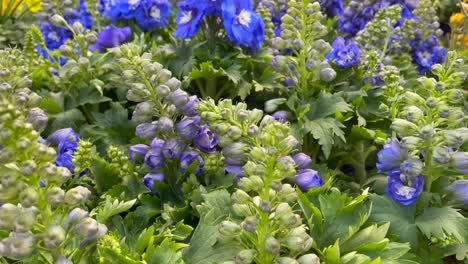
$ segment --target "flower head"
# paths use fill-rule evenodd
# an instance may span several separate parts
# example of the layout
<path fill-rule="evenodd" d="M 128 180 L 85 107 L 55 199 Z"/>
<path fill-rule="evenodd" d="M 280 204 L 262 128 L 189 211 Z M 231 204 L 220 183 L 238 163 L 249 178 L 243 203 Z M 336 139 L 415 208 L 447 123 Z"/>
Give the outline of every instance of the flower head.
<path fill-rule="evenodd" d="M 135 18 L 140 28 L 146 31 L 163 27 L 168 26 L 169 22 L 168 21 L 168 16 L 172 13 L 170 1 L 166 0 L 142 0 L 142 2 L 136 13 Z"/>
<path fill-rule="evenodd" d="M 145 155 L 145 164 L 152 170 L 161 168 L 164 164 L 163 147 L 165 143 L 163 140 L 159 139 L 154 139 L 151 144 L 150 148 Z"/>
<path fill-rule="evenodd" d="M 130 147 L 129 154 L 129 159 L 133 161 L 136 161 L 138 158 L 138 156 L 142 158 L 144 158 L 149 150 L 150 150 L 150 147 L 144 144 L 138 144 Z"/>
<path fill-rule="evenodd" d="M 195 135 L 196 135 L 198 130 L 200 126 L 201 118 L 198 116 L 189 117 L 185 116 L 180 122 L 176 124 L 176 128 L 179 135 L 182 139 L 187 140 L 192 140 Z"/>
<path fill-rule="evenodd" d="M 338 37 L 333 44 L 333 49 L 326 57 L 329 61 L 333 61 L 338 66 L 343 68 L 359 64 L 360 54 L 360 50 L 358 46 L 355 42 L 351 42 L 350 44 L 346 45 L 344 38 Z"/>
<path fill-rule="evenodd" d="M 463 174 L 467 175 L 468 173 L 468 152 L 453 152 L 455 153 L 451 153 L 450 162 L 451 160 L 451 165 L 458 171 Z"/>
<path fill-rule="evenodd" d="M 120 28 L 115 26 L 111 24 L 105 28 L 105 29 L 98 33 L 98 38 L 97 43 L 93 45 L 90 49 L 92 51 L 96 50 L 101 51 L 105 48 L 111 48 L 116 47 L 124 43 L 129 41 L 131 36 L 131 29 L 128 27 Z"/>
<path fill-rule="evenodd" d="M 160 182 L 163 182 L 164 180 L 164 175 L 161 173 L 147 173 L 149 174 L 145 175 L 143 181 L 144 181 L 144 185 L 148 188 L 153 192 L 155 191 L 154 185 L 154 181 L 156 180 Z"/>
<path fill-rule="evenodd" d="M 301 191 L 306 192 L 312 188 L 320 187 L 324 185 L 325 183 L 324 179 L 319 175 L 317 171 L 310 169 L 303 169 L 305 170 L 300 170 L 295 177 L 296 183 L 300 189 Z"/>
<path fill-rule="evenodd" d="M 399 169 L 401 164 L 407 156 L 407 152 L 402 149 L 399 142 L 397 138 L 392 138 L 390 144 L 386 144 L 382 150 L 377 153 L 378 157 L 379 163 L 376 164 L 379 172 L 386 172 Z"/>
<path fill-rule="evenodd" d="M 447 53 L 445 48 L 438 45 L 438 39 L 434 36 L 429 36 L 425 42 L 421 39 L 417 39 L 410 42 L 412 49 L 411 56 L 412 54 L 413 61 L 417 66 L 418 70 L 422 73 L 429 72 L 434 64 L 441 63 L 445 62 L 446 55 Z"/>
<path fill-rule="evenodd" d="M 418 199 L 418 195 L 423 191 L 424 183 L 424 179 L 423 175 L 419 175 L 415 177 L 409 177 L 405 175 L 399 170 L 393 170 L 388 175 L 388 184 L 386 190 L 387 195 L 392 199 L 398 202 L 403 205 L 409 205 L 413 203 Z"/>
<path fill-rule="evenodd" d="M 58 146 L 57 158 L 55 162 L 56 166 L 64 167 L 68 168 L 73 174 L 75 167 L 73 163 L 73 155 L 78 147 L 79 138 L 78 134 L 74 132 L 73 128 L 63 128 L 65 129 L 60 129 L 56 131 L 47 138 L 45 141 L 52 144 Z"/>
<path fill-rule="evenodd" d="M 253 11 L 253 0 L 224 0 L 222 7 L 222 15 L 225 29 L 230 40 L 236 45 L 248 47 L 254 52 L 261 47 L 262 42 L 265 38 L 265 26 L 261 17 Z"/>
<path fill-rule="evenodd" d="M 206 13 L 206 11 L 203 7 L 189 4 L 186 2 L 179 2 L 178 6 L 180 10 L 176 17 L 177 29 L 175 33 L 175 37 L 183 39 L 193 37 L 198 31 L 200 27 L 202 21 Z"/>
<path fill-rule="evenodd" d="M 196 176 L 201 176 L 203 171 L 204 165 L 204 161 L 200 154 L 194 150 L 193 149 L 189 149 L 189 150 L 183 152 L 180 159 L 180 168 L 182 173 L 185 173 L 188 168 L 193 162 L 197 162 L 197 167 Z"/>
<path fill-rule="evenodd" d="M 456 180 L 458 181 L 454 181 L 447 189 L 454 194 L 458 201 L 464 204 L 468 204 L 468 180 Z"/>
<path fill-rule="evenodd" d="M 169 159 L 174 159 L 179 158 L 185 146 L 178 139 L 174 138 L 167 139 L 163 146 L 162 151 L 164 158 Z"/>
<path fill-rule="evenodd" d="M 308 155 L 304 153 L 299 153 L 295 155 L 294 154 L 293 158 L 298 169 L 306 169 L 311 165 L 312 161 L 309 155 Z"/>
<path fill-rule="evenodd" d="M 211 154 L 215 152 L 215 149 L 219 141 L 216 135 L 213 131 L 210 130 L 208 125 L 203 125 L 205 126 L 200 127 L 197 133 L 193 139 L 193 143 L 197 148 L 203 152 Z"/>
<path fill-rule="evenodd" d="M 333 17 L 337 16 L 341 16 L 343 12 L 343 0 L 319 0 L 318 3 L 319 1 L 322 10 L 326 12 L 329 16 Z"/>

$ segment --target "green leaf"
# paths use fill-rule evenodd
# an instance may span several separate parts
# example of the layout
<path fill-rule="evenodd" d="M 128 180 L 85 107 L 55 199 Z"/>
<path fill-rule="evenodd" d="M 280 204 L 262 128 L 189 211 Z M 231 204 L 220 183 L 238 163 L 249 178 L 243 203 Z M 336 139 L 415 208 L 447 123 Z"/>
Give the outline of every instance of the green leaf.
<path fill-rule="evenodd" d="M 312 204 L 304 193 L 298 191 L 298 195 L 299 199 L 298 201 L 309 227 L 309 230 L 313 231 L 316 226 L 316 232 L 321 235 L 323 231 L 322 226 L 323 219 L 320 211 L 319 208 L 315 207 L 313 203 Z"/>
<path fill-rule="evenodd" d="M 211 61 L 206 61 L 208 62 L 204 62 L 199 65 L 199 69 L 196 68 L 192 69 L 192 70 L 188 76 L 189 80 L 202 79 L 215 79 L 219 77 L 224 77 L 222 76 L 228 77 L 228 75 L 225 70 L 221 68 L 219 69 L 214 68 L 214 67 Z"/>
<path fill-rule="evenodd" d="M 244 80 L 242 80 L 238 86 L 238 95 L 240 96 L 241 100 L 245 100 L 245 99 L 250 93 L 252 86 L 252 84 Z"/>
<path fill-rule="evenodd" d="M 139 197 L 139 202 L 140 200 L 141 205 L 137 207 L 136 211 L 136 215 L 149 219 L 159 214 L 163 211 L 160 199 L 157 196 L 145 194 L 141 194 Z"/>
<path fill-rule="evenodd" d="M 90 168 L 95 182 L 96 188 L 100 194 L 109 189 L 113 186 L 119 183 L 121 180 L 119 177 L 119 173 L 117 168 L 110 167 L 112 166 L 101 158 L 97 157 Z"/>
<path fill-rule="evenodd" d="M 455 238 L 460 242 L 465 243 L 468 237 L 468 218 L 466 218 L 455 209 L 448 207 L 436 208 L 435 206 L 430 208 L 426 208 L 423 213 L 416 218 L 416 225 L 427 238 L 434 236 L 438 238 L 443 238 L 447 235 L 451 235 Z"/>
<path fill-rule="evenodd" d="M 53 120 L 49 128 L 50 131 L 54 131 L 59 129 L 62 128 L 68 127 L 77 128 L 77 123 L 83 121 L 84 123 L 85 119 L 81 112 L 77 109 L 70 109 L 70 110 L 63 112 L 61 112 L 55 115 L 52 115 L 51 118 Z"/>
<path fill-rule="evenodd" d="M 135 203 L 136 199 L 124 202 L 125 201 L 120 201 L 116 198 L 112 203 L 111 201 L 111 197 L 106 195 L 106 199 L 103 206 L 98 207 L 99 209 L 97 213 L 97 220 L 102 223 L 103 223 L 108 219 L 113 216 L 126 211 L 130 209 Z"/>
<path fill-rule="evenodd" d="M 234 243 L 221 243 L 217 242 L 219 236 L 218 225 L 220 223 L 227 218 L 230 213 L 231 203 L 230 194 L 224 189 L 220 189 L 203 195 L 205 202 L 203 206 L 199 211 L 201 216 L 200 221 L 190 241 L 190 245 L 184 252 L 184 260 L 189 264 L 206 264 L 208 259 L 210 263 L 221 263 L 226 260 L 231 259 L 243 248 L 239 245 Z"/>
<path fill-rule="evenodd" d="M 400 242 L 410 242 L 413 248 L 417 248 L 417 228 L 415 222 L 415 208 L 414 204 L 408 206 L 404 206 L 396 202 L 385 196 L 380 196 L 372 193 L 370 196 L 373 204 L 370 219 L 378 223 L 383 224 L 389 222 L 390 224 L 389 233 L 397 235 Z"/>
<path fill-rule="evenodd" d="M 325 249 L 324 253 L 325 257 L 325 263 L 330 264 L 340 264 L 342 263 L 340 259 L 340 253 L 339 240 L 337 240 L 334 244 L 334 245 L 329 247 Z"/>
<path fill-rule="evenodd" d="M 380 227 L 376 225 L 372 225 L 368 227 L 361 230 L 355 234 L 349 239 L 345 242 L 341 244 L 341 251 L 344 252 L 359 251 L 359 248 L 374 243 L 378 243 L 384 240 L 386 242 L 383 247 L 385 247 L 388 243 L 388 239 L 385 239 L 389 226 L 388 222 L 387 224 L 381 225 Z M 373 250 L 376 251 L 380 250 L 383 248 L 375 249 Z"/>
<path fill-rule="evenodd" d="M 331 152 L 331 150 L 335 142 L 335 136 L 340 138 L 344 142 L 346 141 L 343 130 L 340 128 L 344 128 L 345 126 L 333 118 L 329 117 L 328 118 L 324 118 L 312 120 L 308 120 L 304 122 L 304 127 L 306 132 L 310 132 L 322 147 L 322 149 L 326 157 L 328 158 Z"/>
<path fill-rule="evenodd" d="M 340 93 L 330 94 L 331 93 L 322 92 L 317 99 L 310 103 L 310 110 L 307 116 L 311 120 L 319 119 L 335 115 L 336 111 L 343 112 L 347 112 L 352 110 L 349 104 L 345 102 Z"/>
<path fill-rule="evenodd" d="M 155 229 L 153 225 L 148 228 L 144 229 L 140 234 L 137 240 L 135 248 L 136 252 L 141 255 L 142 254 L 143 254 L 146 248 L 147 248 L 152 236 L 153 236 Z"/>
<path fill-rule="evenodd" d="M 172 241 L 167 237 L 160 245 L 150 252 L 147 252 L 147 255 L 145 257 L 146 262 L 150 264 L 181 264 L 185 263 L 182 258 L 182 254 L 180 250 L 183 245 L 176 243 Z"/>
<path fill-rule="evenodd" d="M 189 237 L 193 230 L 193 228 L 189 225 L 184 224 L 182 221 L 176 224 L 173 231 L 172 232 L 173 239 L 178 240 L 184 240 Z"/>
<path fill-rule="evenodd" d="M 61 112 L 62 112 L 62 110 L 59 104 L 52 98 L 43 98 L 40 103 L 39 107 L 43 109 L 49 114 L 57 114 Z"/>

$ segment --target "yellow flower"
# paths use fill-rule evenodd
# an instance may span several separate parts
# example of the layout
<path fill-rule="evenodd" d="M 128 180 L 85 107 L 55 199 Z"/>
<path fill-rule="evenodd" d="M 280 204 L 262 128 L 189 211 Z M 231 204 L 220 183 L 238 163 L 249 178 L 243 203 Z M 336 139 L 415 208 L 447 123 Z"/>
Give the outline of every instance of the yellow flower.
<path fill-rule="evenodd" d="M 465 18 L 464 14 L 462 13 L 457 13 L 453 15 L 450 18 L 450 23 L 453 28 L 457 27 L 457 25 L 459 25 Z"/>
<path fill-rule="evenodd" d="M 26 9 L 27 7 L 32 12 L 36 12 L 42 9 L 42 0 L 0 0 L 2 1 L 2 5 L 0 9 L 0 14 L 3 14 L 6 10 L 9 5 L 10 7 L 8 13 L 8 15 L 10 15 L 14 12 L 18 12 L 23 9 L 21 5 L 25 5 Z"/>

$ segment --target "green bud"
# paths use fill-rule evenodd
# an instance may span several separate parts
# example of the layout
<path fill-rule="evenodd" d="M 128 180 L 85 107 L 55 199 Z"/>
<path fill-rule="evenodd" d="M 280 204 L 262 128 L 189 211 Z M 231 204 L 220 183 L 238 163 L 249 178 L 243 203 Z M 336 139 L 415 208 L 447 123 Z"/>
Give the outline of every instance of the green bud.
<path fill-rule="evenodd" d="M 457 124 L 463 122 L 464 120 L 465 114 L 463 113 L 465 112 L 460 109 L 456 109 L 451 111 L 448 118 L 449 122 L 453 124 Z"/>
<path fill-rule="evenodd" d="M 46 191 L 46 198 L 49 203 L 52 207 L 56 207 L 57 206 L 64 201 L 65 193 L 60 187 L 54 186 Z"/>
<path fill-rule="evenodd" d="M 50 19 L 50 22 L 55 25 L 59 27 L 67 27 L 68 24 L 65 19 L 61 16 L 57 14 L 53 15 Z"/>
<path fill-rule="evenodd" d="M 16 206 L 12 204 L 8 203 L 4 204 L 0 207 L 0 229 L 6 230 L 11 229 L 12 224 L 13 226 L 13 221 L 18 217 L 20 213 L 20 209 Z"/>
<path fill-rule="evenodd" d="M 82 67 L 86 69 L 89 67 L 90 63 L 89 59 L 84 57 L 80 57 L 78 61 L 78 64 Z"/>
<path fill-rule="evenodd" d="M 37 167 L 36 163 L 32 160 L 28 160 L 21 164 L 20 169 L 21 173 L 26 176 L 30 176 L 31 175 L 35 172 Z"/>
<path fill-rule="evenodd" d="M 288 203 L 283 202 L 278 205 L 275 211 L 276 216 L 281 217 L 279 216 L 286 215 L 292 214 L 292 209 Z"/>
<path fill-rule="evenodd" d="M 249 119 L 250 123 L 256 123 L 260 121 L 262 119 L 263 115 L 263 111 L 258 109 L 254 109 L 250 111 Z"/>
<path fill-rule="evenodd" d="M 294 136 L 290 135 L 288 136 L 278 144 L 278 149 L 283 150 L 286 152 L 290 152 L 294 150 L 299 146 L 299 142 Z"/>
<path fill-rule="evenodd" d="M 30 210 L 22 212 L 18 217 L 16 217 L 13 223 L 13 229 L 15 232 L 19 232 L 23 233 L 29 231 L 33 228 L 36 219 L 36 215 L 35 211 L 31 210 Z"/>
<path fill-rule="evenodd" d="M 404 137 L 400 142 L 400 144 L 402 147 L 403 148 L 410 151 L 417 149 L 419 149 L 423 141 L 420 137 L 410 136 L 406 137 Z"/>
<path fill-rule="evenodd" d="M 458 104 L 463 102 L 465 97 L 464 94 L 463 90 L 459 89 L 448 89 L 450 90 L 446 90 L 443 94 L 447 97 L 448 102 L 451 104 Z"/>
<path fill-rule="evenodd" d="M 281 257 L 277 259 L 277 263 L 280 264 L 298 264 L 298 263 L 295 259 L 288 257 Z"/>
<path fill-rule="evenodd" d="M 439 164 L 445 164 L 449 163 L 450 159 L 450 153 L 448 148 L 446 147 L 435 147 L 433 151 L 433 161 Z"/>
<path fill-rule="evenodd" d="M 65 201 L 68 205 L 75 206 L 81 203 L 83 203 L 87 201 L 90 197 L 91 196 L 91 192 L 85 187 L 79 186 L 76 187 L 71 189 L 66 192 L 65 197 Z"/>
<path fill-rule="evenodd" d="M 430 108 L 434 108 L 438 106 L 439 100 L 437 98 L 433 97 L 429 97 L 426 101 L 426 105 Z"/>
<path fill-rule="evenodd" d="M 413 106 L 409 106 L 405 108 L 406 113 L 406 117 L 408 121 L 413 122 L 415 123 L 419 121 L 424 117 L 424 113 L 419 107 Z"/>
<path fill-rule="evenodd" d="M 258 219 L 254 216 L 249 216 L 245 218 L 245 219 L 242 223 L 242 227 L 246 232 L 250 233 L 254 233 L 257 227 L 258 221 Z"/>
<path fill-rule="evenodd" d="M 434 134 L 434 132 L 435 132 L 433 127 L 429 125 L 427 125 L 422 128 L 421 127 L 420 136 L 423 139 L 427 139 L 431 138 Z"/>
<path fill-rule="evenodd" d="M 271 236 L 269 236 L 266 240 L 266 249 L 270 254 L 274 255 L 278 255 L 280 251 L 280 245 L 279 241 L 275 238 Z"/>
<path fill-rule="evenodd" d="M 233 140 L 237 140 L 242 136 L 242 132 L 240 128 L 236 126 L 231 126 L 227 132 L 227 135 Z"/>
<path fill-rule="evenodd" d="M 418 79 L 419 83 L 427 90 L 434 90 L 436 86 L 437 82 L 434 78 L 422 77 Z"/>
<path fill-rule="evenodd" d="M 222 235 L 229 236 L 237 235 L 239 232 L 241 230 L 239 225 L 233 222 L 229 221 L 224 221 L 220 224 L 219 229 L 219 231 Z"/>
<path fill-rule="evenodd" d="M 250 207 L 246 204 L 241 204 L 235 203 L 232 208 L 235 214 L 239 216 L 246 217 L 252 215 L 252 213 Z"/>
<path fill-rule="evenodd" d="M 412 105 L 419 106 L 425 105 L 425 100 L 419 95 L 415 93 L 411 92 L 406 92 L 402 97 L 404 102 L 408 105 Z"/>
<path fill-rule="evenodd" d="M 278 193 L 277 195 L 280 201 L 287 202 L 293 202 L 297 201 L 298 196 L 296 190 L 289 184 L 284 184 L 281 189 Z"/>
<path fill-rule="evenodd" d="M 37 192 L 34 188 L 28 187 L 30 188 L 27 188 L 20 193 L 19 197 L 21 205 L 27 208 L 28 208 L 32 206 L 37 202 L 39 198 L 39 194 Z"/>
<path fill-rule="evenodd" d="M 258 126 L 256 125 L 252 125 L 248 128 L 247 133 L 249 137 L 257 138 L 255 137 L 257 137 L 260 130 Z"/>
<path fill-rule="evenodd" d="M 87 217 L 80 220 L 75 227 L 75 231 L 78 232 L 76 233 L 83 237 L 88 237 L 92 236 L 98 232 L 98 223 L 96 220 L 89 217 Z"/>
<path fill-rule="evenodd" d="M 47 248 L 51 249 L 56 248 L 65 240 L 66 234 L 65 230 L 60 226 L 56 225 L 54 225 L 49 227 L 46 231 L 44 235 L 44 246 Z"/>
<path fill-rule="evenodd" d="M 395 119 L 391 125 L 391 129 L 395 131 L 399 135 L 402 137 L 419 135 L 418 134 L 418 126 L 413 123 L 403 119 Z"/>
<path fill-rule="evenodd" d="M 251 197 L 244 191 L 240 189 L 237 189 L 232 195 L 232 197 L 231 197 L 234 203 L 239 203 L 243 204 L 248 202 L 251 201 Z"/>
<path fill-rule="evenodd" d="M 252 263 L 257 252 L 256 250 L 250 249 L 245 249 L 241 251 L 236 255 L 236 264 L 248 264 Z"/>
<path fill-rule="evenodd" d="M 457 148 L 458 148 L 462 145 L 463 145 L 466 140 L 466 135 L 465 138 L 464 139 L 463 134 L 464 134 L 462 130 L 446 130 L 445 132 L 444 130 L 445 142 L 448 147 Z M 466 134 L 466 130 L 465 133 Z"/>
<path fill-rule="evenodd" d="M 320 260 L 318 256 L 314 254 L 308 254 L 301 256 L 298 260 L 299 264 L 320 264 Z"/>
<path fill-rule="evenodd" d="M 169 79 L 169 80 L 165 82 L 165 86 L 166 85 L 172 90 L 170 91 L 174 91 L 180 88 L 181 86 L 181 81 L 176 78 L 173 77 Z"/>

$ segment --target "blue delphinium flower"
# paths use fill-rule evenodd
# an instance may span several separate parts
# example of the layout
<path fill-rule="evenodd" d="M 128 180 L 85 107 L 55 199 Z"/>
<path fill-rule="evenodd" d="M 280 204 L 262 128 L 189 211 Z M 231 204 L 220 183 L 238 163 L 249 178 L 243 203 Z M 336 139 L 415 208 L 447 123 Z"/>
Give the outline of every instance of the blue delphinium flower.
<path fill-rule="evenodd" d="M 65 44 L 66 40 L 72 38 L 73 36 L 72 32 L 65 28 L 60 27 L 56 26 L 49 22 L 42 22 L 38 24 L 44 38 L 45 44 L 48 50 L 52 51 L 58 49 L 61 45 Z M 40 54 L 46 58 L 48 58 L 48 52 L 39 47 L 37 49 Z"/>
<path fill-rule="evenodd" d="M 305 169 L 303 170 L 299 170 L 295 177 L 295 179 L 296 183 L 302 192 L 306 192 L 313 188 L 322 187 L 325 183 L 324 179 L 319 175 L 317 171 L 310 169 Z"/>
<path fill-rule="evenodd" d="M 262 42 L 265 38 L 265 26 L 261 17 L 253 11 L 253 0 L 224 0 L 222 7 L 222 15 L 225 29 L 230 40 L 236 45 L 248 47 L 254 52 L 261 47 Z"/>
<path fill-rule="evenodd" d="M 138 144 L 130 147 L 129 154 L 129 159 L 132 161 L 136 161 L 139 157 L 144 159 L 147 153 L 150 149 L 150 147 L 144 144 Z"/>
<path fill-rule="evenodd" d="M 145 175 L 143 181 L 144 181 L 144 185 L 148 188 L 153 192 L 155 191 L 154 185 L 154 181 L 156 180 L 162 182 L 164 181 L 164 175 L 161 173 L 147 173 L 149 174 Z"/>
<path fill-rule="evenodd" d="M 291 115 L 291 113 L 287 111 L 281 110 L 279 110 L 272 114 L 272 117 L 277 121 L 284 122 L 282 123 L 287 122 Z"/>
<path fill-rule="evenodd" d="M 74 173 L 75 166 L 73 163 L 73 155 L 78 147 L 79 137 L 77 133 L 75 133 L 73 129 L 69 128 L 63 128 L 65 129 L 60 129 L 56 131 L 48 137 L 46 141 L 54 145 L 58 146 L 57 158 L 55 162 L 57 166 L 69 168 L 70 172 Z"/>
<path fill-rule="evenodd" d="M 337 16 L 341 16 L 343 12 L 343 0 L 318 0 L 318 1 L 320 4 L 322 10 L 330 16 L 333 17 Z"/>
<path fill-rule="evenodd" d="M 331 52 L 326 55 L 326 59 L 333 62 L 341 68 L 357 65 L 359 64 L 360 54 L 360 50 L 358 46 L 355 42 L 351 42 L 347 46 L 343 37 L 337 37 L 333 44 L 333 48 Z"/>
<path fill-rule="evenodd" d="M 208 125 L 203 125 L 205 126 L 200 127 L 197 133 L 193 139 L 193 143 L 195 147 L 196 147 L 203 152 L 211 154 L 215 153 L 215 149 L 219 141 L 216 135 L 213 131 L 210 130 Z"/>
<path fill-rule="evenodd" d="M 200 27 L 201 22 L 206 14 L 206 11 L 203 6 L 190 5 L 186 2 L 179 2 L 178 6 L 180 10 L 176 17 L 177 29 L 175 33 L 175 37 L 183 39 L 193 37 L 198 31 Z"/>
<path fill-rule="evenodd" d="M 236 179 L 237 177 L 238 179 L 245 176 L 244 175 L 243 166 L 241 165 L 224 165 L 224 170 L 225 168 L 226 173 L 228 173 L 236 175 Z"/>
<path fill-rule="evenodd" d="M 150 123 L 141 123 L 143 124 L 139 124 L 136 128 L 135 133 L 136 136 L 145 139 L 150 140 L 154 139 L 157 133 L 157 128 L 156 124 Z"/>
<path fill-rule="evenodd" d="M 164 164 L 164 161 L 163 148 L 166 142 L 163 140 L 155 138 L 151 143 L 150 148 L 145 155 L 145 163 L 149 168 L 153 170 L 161 168 Z"/>
<path fill-rule="evenodd" d="M 187 4 L 194 6 L 198 6 L 205 10 L 206 15 L 213 16 L 220 16 L 221 14 L 221 7 L 223 0 L 186 0 Z"/>
<path fill-rule="evenodd" d="M 196 109 L 196 108 L 200 101 L 198 97 L 194 95 L 189 97 L 189 101 L 182 107 L 182 110 L 186 117 L 187 116 L 194 116 L 197 114 Z"/>
<path fill-rule="evenodd" d="M 455 153 L 451 153 L 450 158 L 451 165 L 458 171 L 463 174 L 468 175 L 468 152 L 453 152 Z"/>
<path fill-rule="evenodd" d="M 296 165 L 299 169 L 306 169 L 311 165 L 312 161 L 309 155 L 308 155 L 304 153 L 299 153 L 295 155 L 294 154 L 293 159 Z"/>
<path fill-rule="evenodd" d="M 455 197 L 460 203 L 468 205 L 468 180 L 456 180 L 458 181 L 454 181 L 451 185 L 449 185 L 447 189 L 455 195 Z"/>
<path fill-rule="evenodd" d="M 63 14 L 63 18 L 71 25 L 72 25 L 76 22 L 80 22 L 84 29 L 91 29 L 94 21 L 94 17 L 88 12 L 87 8 L 86 3 L 84 0 L 80 0 L 78 4 L 78 10 L 71 8 L 66 9 Z"/>
<path fill-rule="evenodd" d="M 176 123 L 176 127 L 178 134 L 182 139 L 191 141 L 196 134 L 200 126 L 201 118 L 198 116 L 194 116 L 192 117 L 184 117 L 177 125 Z"/>
<path fill-rule="evenodd" d="M 171 7 L 171 3 L 167 0 L 142 0 L 140 5 L 136 12 L 135 17 L 136 20 L 141 29 L 146 31 L 159 28 L 164 27 L 169 25 L 168 17 L 172 12 Z"/>
<path fill-rule="evenodd" d="M 116 47 L 124 43 L 129 41 L 131 36 L 131 31 L 130 27 L 119 28 L 111 24 L 105 28 L 105 29 L 98 33 L 98 39 L 96 43 L 90 48 L 91 51 L 98 50 L 100 53 L 105 48 L 111 48 Z"/>
<path fill-rule="evenodd" d="M 409 177 L 403 174 L 402 174 L 400 170 L 393 170 L 388 175 L 388 184 L 386 190 L 387 195 L 392 199 L 398 202 L 403 205 L 409 205 L 415 202 L 418 198 L 419 194 L 423 191 L 424 183 L 424 179 L 423 175 L 419 175 L 415 177 Z"/>
<path fill-rule="evenodd" d="M 417 66 L 418 70 L 422 73 L 429 72 L 434 64 L 443 63 L 445 60 L 447 52 L 445 48 L 438 45 L 438 39 L 434 36 L 429 36 L 426 41 L 419 39 L 414 40 L 409 42 L 412 49 L 411 56 L 412 54 L 413 61 Z"/>
<path fill-rule="evenodd" d="M 204 161 L 200 154 L 196 151 L 192 149 L 190 149 L 183 152 L 180 159 L 180 169 L 182 173 L 185 173 L 188 168 L 193 162 L 197 162 L 197 170 L 195 175 L 197 176 L 201 176 L 203 171 L 204 165 Z"/>
<path fill-rule="evenodd" d="M 185 146 L 182 142 L 181 142 L 176 138 L 171 138 L 167 140 L 166 140 L 163 146 L 162 151 L 164 158 L 169 159 L 174 159 L 179 158 L 183 151 Z"/>
<path fill-rule="evenodd" d="M 408 155 L 406 151 L 402 149 L 399 142 L 397 138 L 392 138 L 390 144 L 386 144 L 383 149 L 379 151 L 377 155 L 379 161 L 376 165 L 379 172 L 387 172 L 399 169 L 402 162 L 406 159 Z"/>

